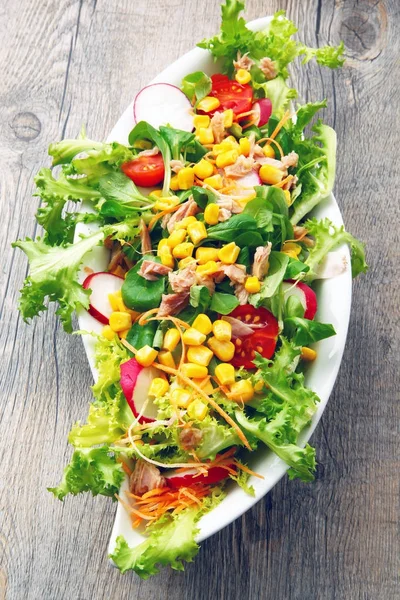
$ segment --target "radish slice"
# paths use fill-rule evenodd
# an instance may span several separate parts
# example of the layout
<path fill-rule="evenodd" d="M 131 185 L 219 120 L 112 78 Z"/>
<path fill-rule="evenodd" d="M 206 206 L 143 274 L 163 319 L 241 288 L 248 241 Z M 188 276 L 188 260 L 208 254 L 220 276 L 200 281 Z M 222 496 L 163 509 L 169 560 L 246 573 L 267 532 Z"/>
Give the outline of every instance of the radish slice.
<path fill-rule="evenodd" d="M 168 486 L 173 489 L 178 489 L 182 487 L 189 487 L 199 483 L 203 485 L 218 483 L 229 476 L 228 470 L 217 466 L 218 467 L 213 467 L 208 470 L 207 474 L 200 474 L 199 476 L 197 469 L 189 469 L 180 472 L 172 471 L 163 474 L 164 477 Z M 233 464 L 228 466 L 234 468 Z"/>
<path fill-rule="evenodd" d="M 255 111 L 255 122 L 256 126 L 261 127 L 267 123 L 272 113 L 272 104 L 270 99 L 266 98 L 262 98 L 254 103 L 251 110 Z"/>
<path fill-rule="evenodd" d="M 252 171 L 246 175 L 237 179 L 236 182 L 239 187 L 248 188 L 253 188 L 258 185 L 261 185 L 261 180 L 257 172 L 257 171 L 254 170 Z"/>
<path fill-rule="evenodd" d="M 155 421 L 157 417 L 158 408 L 149 398 L 148 393 L 152 380 L 156 377 L 163 377 L 163 374 L 156 367 L 143 367 L 137 362 L 135 358 L 131 359 L 120 365 L 121 376 L 120 383 L 126 399 L 135 417 L 138 417 L 145 402 L 148 400 L 144 411 L 139 419 L 139 423 L 149 423 Z"/>
<path fill-rule="evenodd" d="M 193 111 L 191 103 L 183 92 L 178 87 L 165 83 L 156 83 L 143 88 L 135 97 L 133 110 L 136 123 L 140 121 L 146 121 L 154 127 L 158 129 L 160 125 L 171 125 L 171 127 L 190 132 L 194 128 L 193 119 Z"/>
<path fill-rule="evenodd" d="M 113 311 L 108 298 L 108 294 L 114 293 L 120 290 L 125 279 L 111 273 L 101 272 L 90 274 L 84 281 L 82 285 L 84 289 L 91 289 L 90 302 L 88 312 L 97 320 L 105 325 L 109 325 L 109 317 Z"/>
<path fill-rule="evenodd" d="M 285 303 L 290 296 L 296 296 L 300 301 L 305 311 L 304 318 L 311 320 L 313 319 L 317 311 L 317 298 L 315 292 L 306 284 L 302 282 L 298 282 L 295 286 L 295 280 L 289 280 L 282 283 Z"/>

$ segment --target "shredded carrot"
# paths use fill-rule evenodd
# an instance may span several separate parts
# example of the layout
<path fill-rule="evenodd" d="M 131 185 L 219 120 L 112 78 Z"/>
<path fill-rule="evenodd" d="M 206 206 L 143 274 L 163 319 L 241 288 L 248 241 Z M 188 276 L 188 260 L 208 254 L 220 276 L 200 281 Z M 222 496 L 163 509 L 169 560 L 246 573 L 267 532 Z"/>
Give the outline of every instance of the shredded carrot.
<path fill-rule="evenodd" d="M 240 119 L 250 115 L 254 114 L 255 111 L 254 110 L 250 110 L 250 111 L 245 112 L 235 116 L 235 120 L 240 120 Z"/>
<path fill-rule="evenodd" d="M 285 124 L 291 117 L 293 115 L 291 115 L 289 110 L 287 110 L 279 122 L 270 136 L 270 139 L 274 139 L 281 129 Z"/>
<path fill-rule="evenodd" d="M 242 470 L 250 475 L 254 476 L 261 479 L 265 479 L 263 478 L 265 477 L 252 470 L 235 459 L 233 462 L 240 470 Z"/>
<path fill-rule="evenodd" d="M 243 432 L 240 428 L 226 412 L 220 407 L 216 401 L 209 396 L 196 384 L 189 378 L 182 374 L 176 369 L 162 365 L 153 362 L 154 366 L 167 373 L 177 376 L 187 385 L 194 388 L 200 396 L 202 396 L 225 420 L 229 425 L 235 429 L 237 433 L 239 438 L 247 448 L 251 451 L 252 449 L 246 437 Z"/>
<path fill-rule="evenodd" d="M 257 119 L 254 120 L 250 121 L 246 124 L 247 125 L 242 126 L 242 130 L 244 130 L 249 127 L 255 125 L 256 125 L 257 121 Z"/>
<path fill-rule="evenodd" d="M 204 184 L 204 182 L 196 176 L 195 177 L 195 184 L 199 186 L 203 186 Z"/>
<path fill-rule="evenodd" d="M 175 212 L 180 206 L 180 204 L 179 204 L 175 206 L 164 210 L 154 215 L 150 221 L 148 226 L 149 230 L 152 230 L 157 221 L 168 214 Z"/>
<path fill-rule="evenodd" d="M 122 345 L 123 345 L 134 354 L 138 353 L 137 352 L 137 349 L 132 346 L 126 339 L 122 338 L 121 337 L 120 341 Z"/>
<path fill-rule="evenodd" d="M 128 466 L 124 461 L 121 461 L 121 464 L 122 468 L 124 471 L 128 476 L 129 477 L 132 473 L 131 469 Z"/>
<path fill-rule="evenodd" d="M 158 312 L 158 308 L 154 308 L 147 311 L 142 314 L 138 322 L 142 326 L 146 324 L 149 316 Z"/>
<path fill-rule="evenodd" d="M 280 153 L 282 159 L 283 155 L 284 157 L 284 153 L 282 148 L 278 142 L 274 139 L 269 137 L 259 139 L 257 143 L 259 144 L 263 142 L 264 141 L 268 143 L 265 145 L 271 145 L 272 142 L 277 148 Z"/>
<path fill-rule="evenodd" d="M 273 185 L 273 187 L 282 188 L 285 184 L 291 182 L 293 178 L 293 175 L 288 175 L 287 177 L 282 180 L 282 181 L 278 183 Z"/>

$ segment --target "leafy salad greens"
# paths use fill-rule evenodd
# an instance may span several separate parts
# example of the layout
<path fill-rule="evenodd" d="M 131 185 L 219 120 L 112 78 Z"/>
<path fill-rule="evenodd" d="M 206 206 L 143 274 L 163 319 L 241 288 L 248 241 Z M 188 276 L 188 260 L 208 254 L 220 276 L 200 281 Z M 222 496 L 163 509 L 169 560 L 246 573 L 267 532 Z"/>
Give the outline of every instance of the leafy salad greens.
<path fill-rule="evenodd" d="M 54 169 L 42 168 L 35 179 L 40 205 L 36 217 L 43 230 L 42 238 L 15 241 L 14 246 L 26 253 L 31 268 L 21 291 L 19 310 L 26 321 L 46 310 L 46 300 L 59 303 L 57 312 L 67 333 L 73 331 L 73 312 L 86 309 L 97 320 L 95 357 L 98 374 L 86 423 L 74 423 L 68 438 L 75 451 L 59 485 L 48 489 L 59 499 L 86 492 L 118 499 L 131 516 L 132 526 L 145 533 L 144 541 L 132 549 L 121 535 L 111 557 L 122 573 L 131 569 L 145 579 L 167 565 L 179 570 L 198 553 L 199 518 L 223 500 L 230 485 L 240 485 L 245 493 L 254 495 L 253 478 L 262 476 L 249 467 L 253 453 L 267 447 L 287 464 L 289 477 L 312 482 L 316 467 L 315 449 L 300 442 L 300 435 L 315 413 L 320 399 L 305 383 L 306 364 L 318 356 L 313 344 L 336 334 L 333 325 L 316 321 L 317 297 L 312 288 L 332 250 L 349 243 L 353 278 L 367 269 L 363 245 L 343 228 L 308 215 L 332 191 L 335 175 L 336 133 L 320 120 L 310 123 L 327 104 L 325 100 L 293 107 L 298 92 L 288 86 L 288 66 L 296 57 L 330 68 L 342 67 L 344 46 L 311 48 L 292 38 L 298 28 L 279 10 L 264 31 L 252 32 L 241 15 L 244 4 L 236 0 L 225 0 L 220 34 L 199 44 L 217 60 L 220 72 L 212 77 L 200 71 L 187 75 L 174 93 L 190 105 L 193 121 L 188 129 L 140 120 L 129 134 L 129 145 L 91 141 L 83 129 L 79 136 L 49 145 Z M 107 272 L 82 274 L 82 266 L 93 249 L 101 244 L 111 252 Z M 77 224 L 86 224 L 86 234 L 77 236 Z"/>

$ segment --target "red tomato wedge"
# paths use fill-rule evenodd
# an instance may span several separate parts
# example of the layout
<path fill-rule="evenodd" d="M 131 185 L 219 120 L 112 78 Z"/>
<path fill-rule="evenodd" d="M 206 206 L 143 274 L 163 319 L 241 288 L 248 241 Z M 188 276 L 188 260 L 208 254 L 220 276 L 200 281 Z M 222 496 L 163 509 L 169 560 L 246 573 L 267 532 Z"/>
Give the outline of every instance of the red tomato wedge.
<path fill-rule="evenodd" d="M 165 172 L 163 159 L 161 153 L 153 156 L 141 156 L 121 165 L 121 169 L 125 175 L 129 177 L 136 185 L 143 187 L 151 187 L 157 185 L 163 181 Z"/>
<path fill-rule="evenodd" d="M 279 330 L 278 322 L 271 312 L 264 308 L 256 308 L 249 304 L 245 304 L 236 308 L 229 316 L 240 320 L 247 325 L 251 326 L 255 324 L 254 333 L 236 338 L 231 338 L 235 346 L 235 354 L 231 362 L 236 368 L 241 367 L 248 369 L 256 368 L 252 361 L 256 352 L 260 353 L 263 357 L 270 359 L 274 353 L 277 341 Z"/>
<path fill-rule="evenodd" d="M 210 468 L 206 474 L 200 474 L 199 476 L 197 469 L 188 469 L 179 471 L 178 473 L 174 471 L 170 472 L 164 476 L 166 480 L 167 486 L 174 489 L 178 489 L 182 487 L 190 487 L 197 484 L 208 485 L 217 483 L 229 477 L 229 471 L 222 467 L 215 466 Z M 234 468 L 234 464 L 232 463 L 229 468 Z"/>
<path fill-rule="evenodd" d="M 225 75 L 217 74 L 211 76 L 212 82 L 212 89 L 209 95 L 217 98 L 220 102 L 220 106 L 217 110 L 221 111 L 222 110 L 232 109 L 235 115 L 239 115 L 252 109 L 253 93 L 252 87 L 248 84 L 238 84 L 235 80 L 231 80 Z"/>

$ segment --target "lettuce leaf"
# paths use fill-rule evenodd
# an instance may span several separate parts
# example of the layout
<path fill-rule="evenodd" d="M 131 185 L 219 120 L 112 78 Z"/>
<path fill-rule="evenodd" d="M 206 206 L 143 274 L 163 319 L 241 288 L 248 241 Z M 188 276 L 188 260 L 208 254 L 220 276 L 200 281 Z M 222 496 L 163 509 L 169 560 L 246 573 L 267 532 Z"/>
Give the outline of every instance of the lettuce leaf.
<path fill-rule="evenodd" d="M 315 239 L 315 246 L 309 249 L 309 254 L 304 263 L 311 269 L 305 275 L 305 281 L 312 281 L 315 276 L 315 270 L 317 266 L 329 252 L 344 243 L 349 244 L 351 249 L 351 265 L 353 278 L 359 274 L 364 273 L 368 270 L 368 266 L 366 262 L 364 245 L 349 233 L 345 231 L 344 226 L 337 227 L 327 218 L 320 220 L 314 218 L 306 221 L 305 226 L 309 232 Z"/>
<path fill-rule="evenodd" d="M 121 466 L 109 452 L 107 447 L 76 450 L 74 453 L 70 462 L 65 469 L 61 483 L 56 488 L 47 488 L 56 497 L 62 501 L 67 494 L 76 495 L 80 493 L 90 491 L 93 496 L 102 495 L 114 498 L 125 476 L 124 472 Z"/>
<path fill-rule="evenodd" d="M 50 301 L 57 301 L 59 305 L 57 312 L 67 332 L 72 332 L 72 313 L 79 308 L 88 308 L 89 302 L 90 290 L 85 290 L 78 281 L 78 272 L 84 256 L 108 236 L 120 239 L 131 238 L 138 234 L 138 219 L 112 225 L 107 225 L 76 243 L 60 247 L 50 246 L 40 239 L 34 240 L 29 239 L 16 241 L 11 245 L 21 249 L 28 256 L 30 271 L 22 287 L 19 308 L 25 321 L 46 310 L 44 301 L 47 296 Z"/>
<path fill-rule="evenodd" d="M 252 32 L 246 27 L 246 22 L 240 14 L 244 8 L 244 3 L 237 0 L 227 0 L 221 7 L 222 19 L 220 33 L 212 38 L 203 40 L 198 46 L 209 50 L 215 59 L 223 58 L 223 71 L 229 75 L 233 75 L 233 62 L 236 58 L 238 50 L 242 55 L 248 53 L 251 58 L 258 60 L 266 56 L 274 61 L 278 74 L 285 79 L 289 76 L 287 66 L 298 56 L 304 56 L 303 64 L 315 57 L 318 64 L 332 68 L 341 67 L 344 62 L 343 55 L 344 47 L 343 43 L 336 47 L 327 46 L 317 49 L 308 47 L 301 42 L 291 39 L 298 30 L 294 23 L 287 18 L 284 10 L 276 12 L 268 27 L 264 31 Z"/>

